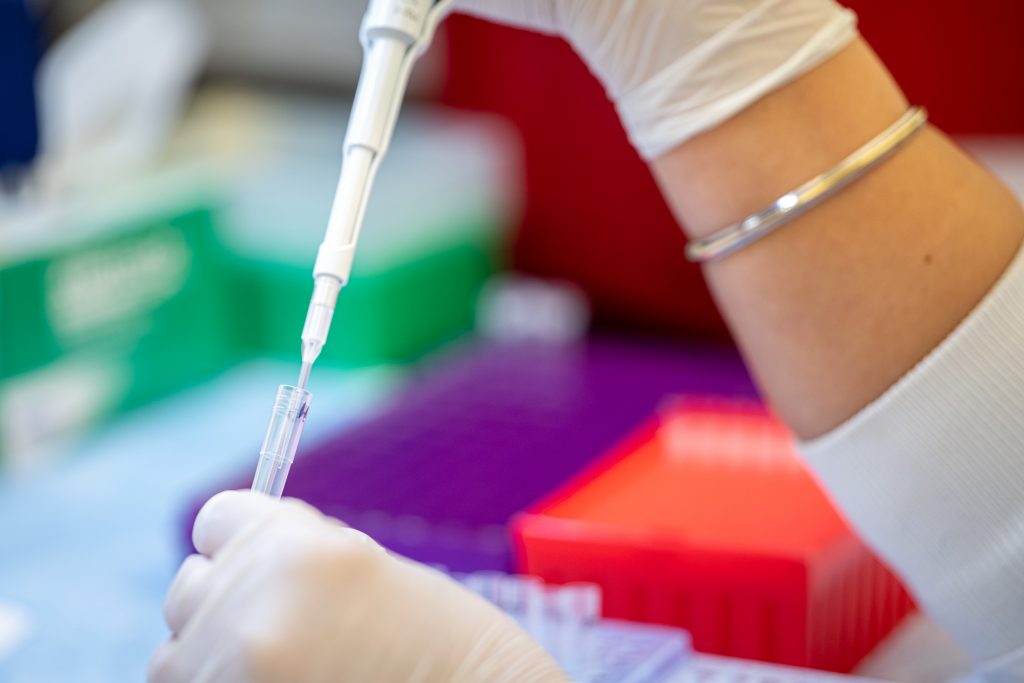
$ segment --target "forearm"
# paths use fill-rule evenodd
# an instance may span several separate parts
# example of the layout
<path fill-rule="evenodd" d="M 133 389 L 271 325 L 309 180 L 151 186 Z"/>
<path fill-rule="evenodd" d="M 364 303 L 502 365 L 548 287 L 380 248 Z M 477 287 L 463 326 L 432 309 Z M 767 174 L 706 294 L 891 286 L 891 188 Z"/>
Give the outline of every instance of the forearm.
<path fill-rule="evenodd" d="M 984 296 L 1015 254 L 1024 234 L 1024 212 L 1010 193 L 934 129 L 925 129 L 894 155 L 851 186 L 769 236 L 705 268 L 708 282 L 766 396 L 801 437 L 809 438 L 830 430 L 868 404 L 934 348 Z M 703 236 L 765 207 L 777 197 L 832 166 L 898 119 L 908 105 L 890 76 L 865 44 L 859 40 L 814 70 L 764 98 L 715 129 L 691 139 L 652 163 L 664 193 L 692 237 Z"/>

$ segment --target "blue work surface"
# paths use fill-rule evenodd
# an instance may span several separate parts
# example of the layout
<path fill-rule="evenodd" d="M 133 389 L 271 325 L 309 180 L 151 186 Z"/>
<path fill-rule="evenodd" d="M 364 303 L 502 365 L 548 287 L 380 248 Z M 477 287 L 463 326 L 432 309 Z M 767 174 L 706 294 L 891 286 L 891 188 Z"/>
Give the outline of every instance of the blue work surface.
<path fill-rule="evenodd" d="M 0 478 L 0 618 L 12 608 L 26 617 L 26 634 L 8 653 L 0 641 L 0 681 L 7 683 L 42 683 L 62 681 L 112 683 L 143 680 L 149 654 L 168 635 L 162 619 L 163 596 L 181 558 L 180 525 L 182 512 L 198 493 L 255 463 L 277 385 L 291 379 L 295 366 L 263 363 L 240 367 L 209 384 L 135 412 L 78 446 L 52 465 L 26 476 Z M 318 369 L 310 386 L 315 395 L 306 434 L 306 444 L 373 409 L 395 384 L 395 372 L 379 370 L 345 374 Z M 302 447 L 295 467 L 301 467 Z"/>

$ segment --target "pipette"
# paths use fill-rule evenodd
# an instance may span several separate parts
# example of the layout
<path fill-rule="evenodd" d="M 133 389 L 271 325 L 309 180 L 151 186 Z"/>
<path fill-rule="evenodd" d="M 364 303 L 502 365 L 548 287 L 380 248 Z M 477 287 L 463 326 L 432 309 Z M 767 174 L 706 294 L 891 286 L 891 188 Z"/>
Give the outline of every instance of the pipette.
<path fill-rule="evenodd" d="M 314 288 L 301 336 L 302 366 L 296 388 L 281 385 L 261 451 L 252 489 L 276 498 L 280 496 L 297 447 L 312 396 L 306 389 L 312 367 L 326 342 L 339 292 L 349 280 L 356 246 L 376 172 L 390 142 L 413 63 L 428 46 L 439 23 L 452 0 L 370 0 L 359 31 L 364 53 L 362 69 L 345 138 L 343 163 L 324 239 L 319 248 L 313 272 Z"/>
<path fill-rule="evenodd" d="M 338 293 L 349 280 L 356 246 L 375 174 L 389 144 L 413 64 L 427 47 L 451 0 L 371 0 L 363 20 L 360 34 L 364 52 L 362 69 L 344 143 L 344 159 L 324 240 L 320 246 L 313 271 L 314 288 L 301 337 L 302 366 L 298 386 L 304 389 L 312 366 L 326 342 Z"/>

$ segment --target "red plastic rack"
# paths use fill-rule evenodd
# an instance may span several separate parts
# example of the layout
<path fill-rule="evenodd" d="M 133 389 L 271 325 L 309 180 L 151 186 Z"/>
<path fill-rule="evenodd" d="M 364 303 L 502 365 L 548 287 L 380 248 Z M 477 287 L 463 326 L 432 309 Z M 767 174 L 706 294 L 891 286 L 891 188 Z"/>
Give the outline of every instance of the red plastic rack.
<path fill-rule="evenodd" d="M 697 651 L 844 672 L 849 671 L 915 607 L 897 578 L 854 535 L 800 461 L 787 428 L 758 404 L 681 399 L 591 468 L 513 522 L 519 570 L 551 582 L 590 581 L 602 586 L 606 617 L 680 626 L 690 631 Z"/>

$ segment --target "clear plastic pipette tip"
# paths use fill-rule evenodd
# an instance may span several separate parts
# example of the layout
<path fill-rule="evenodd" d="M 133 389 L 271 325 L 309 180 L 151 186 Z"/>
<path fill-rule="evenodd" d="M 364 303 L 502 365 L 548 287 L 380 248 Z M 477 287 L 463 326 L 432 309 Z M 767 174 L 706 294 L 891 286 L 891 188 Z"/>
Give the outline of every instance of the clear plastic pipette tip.
<path fill-rule="evenodd" d="M 301 336 L 301 349 L 302 367 L 297 385 L 304 389 L 308 381 L 312 365 L 319 355 L 326 341 L 334 311 L 336 300 L 341 287 L 341 281 L 331 276 L 317 276 L 314 281 L 314 288 Z"/>
<path fill-rule="evenodd" d="M 312 365 L 312 361 L 303 361 L 301 368 L 297 385 L 299 389 L 305 390 L 310 376 Z"/>

